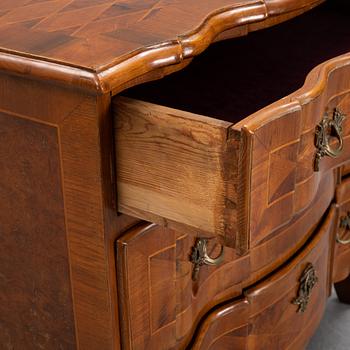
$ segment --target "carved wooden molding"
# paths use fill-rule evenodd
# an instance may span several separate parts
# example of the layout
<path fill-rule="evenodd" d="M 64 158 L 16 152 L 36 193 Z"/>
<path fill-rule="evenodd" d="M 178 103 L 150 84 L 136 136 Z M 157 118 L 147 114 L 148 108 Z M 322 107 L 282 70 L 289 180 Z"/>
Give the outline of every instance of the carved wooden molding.
<path fill-rule="evenodd" d="M 244 35 L 252 30 L 249 25 L 265 21 L 260 28 L 267 27 L 302 13 L 323 2 L 325 0 L 281 0 L 277 1 L 267 0 L 245 0 L 244 4 L 232 1 L 233 5 L 221 7 L 205 16 L 201 23 L 193 23 L 194 29 L 177 35 L 173 39 L 157 42 L 155 38 L 155 44 L 145 45 L 131 51 L 126 47 L 121 55 L 116 55 L 114 60 L 108 59 L 105 63 L 96 66 L 87 60 L 82 64 L 74 63 L 63 60 L 55 53 L 42 56 L 30 52 L 0 48 L 0 70 L 27 76 L 29 71 L 31 76 L 38 79 L 48 80 L 63 84 L 73 85 L 82 89 L 99 93 L 118 92 L 124 89 L 128 83 L 132 85 L 135 78 L 142 77 L 143 81 L 152 80 L 147 74 L 156 70 L 178 65 L 204 51 L 215 39 L 221 33 L 233 28 L 246 26 Z M 272 17 L 288 15 L 288 17 L 275 21 L 267 21 Z M 178 69 L 173 68 L 163 73 L 167 74 Z"/>

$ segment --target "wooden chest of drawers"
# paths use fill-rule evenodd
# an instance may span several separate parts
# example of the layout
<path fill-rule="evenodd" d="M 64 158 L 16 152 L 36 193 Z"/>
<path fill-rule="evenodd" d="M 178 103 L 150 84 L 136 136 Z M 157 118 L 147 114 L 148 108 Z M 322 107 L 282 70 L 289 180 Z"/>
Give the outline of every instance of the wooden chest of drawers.
<path fill-rule="evenodd" d="M 248 0 L 176 1 L 5 1 L 0 2 L 0 349 L 158 349 L 303 350 L 318 325 L 333 283 L 341 301 L 350 302 L 350 48 L 349 5 L 343 1 L 299 0 Z"/>

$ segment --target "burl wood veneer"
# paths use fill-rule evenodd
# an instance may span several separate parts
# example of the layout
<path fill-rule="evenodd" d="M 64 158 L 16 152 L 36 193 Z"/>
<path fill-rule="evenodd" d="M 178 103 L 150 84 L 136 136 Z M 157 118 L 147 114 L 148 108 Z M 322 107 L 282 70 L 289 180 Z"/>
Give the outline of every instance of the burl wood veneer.
<path fill-rule="evenodd" d="M 148 349 L 302 349 L 318 325 L 333 281 L 341 301 L 348 302 L 350 250 L 338 238 L 346 239 L 348 228 L 340 223 L 347 210 L 350 119 L 346 117 L 342 123 L 343 151 L 337 158 L 322 157 L 315 172 L 315 128 L 325 114 L 332 118 L 336 107 L 344 115 L 350 116 L 350 52 L 347 4 L 339 1 L 303 0 L 225 0 L 199 1 L 25 0 L 0 0 L 0 349 L 78 349 L 83 350 Z M 199 238 L 208 238 L 208 254 L 213 257 L 224 254 L 219 266 L 201 265 L 194 275 L 193 250 Z M 298 313 L 299 306 L 294 303 L 301 295 L 302 277 L 308 267 L 314 283 L 305 313 Z M 316 53 L 310 45 L 303 45 L 302 56 L 293 56 L 306 32 L 322 50 Z M 331 148 L 340 147 L 336 135 L 327 132 Z M 274 75 L 278 61 L 287 63 Z M 156 80 L 126 92 L 127 88 Z M 260 64 L 254 64 L 252 57 L 260 57 Z M 245 41 L 248 49 L 239 48 Z"/>
<path fill-rule="evenodd" d="M 0 116 L 1 129 L 0 134 L 0 168 L 1 172 L 0 183 L 0 272 L 0 349 L 33 348 L 72 348 L 76 345 L 73 308 L 64 211 L 63 197 L 61 189 L 62 180 L 60 170 L 59 147 L 57 129 L 51 125 L 29 120 L 2 109 Z"/>

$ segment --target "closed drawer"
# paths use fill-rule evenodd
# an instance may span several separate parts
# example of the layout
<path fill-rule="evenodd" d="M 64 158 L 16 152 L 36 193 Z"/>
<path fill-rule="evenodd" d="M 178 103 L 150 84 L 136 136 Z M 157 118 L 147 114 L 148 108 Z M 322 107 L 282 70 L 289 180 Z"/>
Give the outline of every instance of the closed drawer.
<path fill-rule="evenodd" d="M 247 255 L 239 256 L 234 248 L 226 247 L 222 248 L 218 239 L 210 239 L 205 243 L 209 257 L 214 258 L 214 263 L 198 265 L 198 270 L 195 263 L 199 239 L 180 230 L 176 231 L 159 225 L 145 223 L 130 230 L 118 239 L 117 246 L 118 287 L 123 341 L 126 349 L 162 349 L 183 348 L 189 343 L 200 320 L 214 307 L 235 297 L 239 297 L 244 289 L 254 284 L 264 276 L 270 274 L 292 257 L 303 247 L 320 223 L 320 218 L 327 209 L 328 191 L 334 193 L 333 176 L 325 176 L 321 184 L 322 188 L 311 208 L 300 215 L 283 230 L 277 230 L 275 236 L 262 244 L 251 249 Z"/>
<path fill-rule="evenodd" d="M 346 279 L 350 274 L 350 180 L 348 177 L 339 185 L 336 191 L 336 202 L 339 208 L 339 213 L 337 222 L 336 227 L 337 232 L 336 237 L 337 237 L 334 257 L 335 257 L 333 277 L 334 282 L 338 282 Z"/>
<path fill-rule="evenodd" d="M 344 117 L 350 114 L 350 53 L 321 64 L 310 73 L 303 88 L 283 99 L 243 119 L 246 111 L 252 111 L 251 95 L 264 91 L 261 98 L 266 104 L 280 97 L 281 85 L 288 81 L 280 81 L 278 91 L 268 86 L 266 94 L 263 86 L 251 86 L 251 90 L 234 89 L 236 76 L 243 76 L 249 72 L 257 77 L 262 74 L 265 78 L 261 83 L 267 85 L 274 68 L 270 70 L 255 64 L 248 58 L 255 54 L 248 51 L 237 65 L 231 61 L 235 56 L 235 41 L 228 41 L 213 48 L 214 54 L 210 51 L 207 56 L 192 63 L 188 69 L 194 70 L 175 74 L 168 79 L 141 87 L 126 94 L 134 98 L 117 96 L 114 100 L 115 132 L 119 211 L 177 229 L 186 227 L 186 231 L 202 236 L 219 237 L 225 245 L 235 248 L 242 253 L 269 240 L 278 231 L 311 206 L 317 195 L 322 180 L 331 170 L 345 162 L 350 157 L 350 118 Z M 318 10 L 296 24 L 321 29 L 314 36 L 317 46 L 325 45 L 323 37 L 332 35 L 332 29 L 344 25 L 344 38 L 337 32 L 333 33 L 337 40 L 327 40 L 327 51 L 331 55 L 350 47 L 346 34 L 350 32 L 347 20 L 340 13 Z M 279 68 L 289 78 L 302 75 L 301 79 L 290 86 L 291 91 L 301 85 L 307 74 L 300 74 L 301 66 L 294 67 L 299 71 L 293 71 L 290 61 L 289 43 L 282 47 L 278 46 L 279 62 L 288 62 L 283 69 Z M 302 52 L 301 61 L 306 61 L 303 70 L 322 57 L 307 40 L 305 50 L 293 49 Z M 277 38 L 263 34 L 266 45 L 257 57 L 268 64 Z M 316 128 L 320 132 L 322 119 L 326 116 L 329 120 L 322 141 L 316 148 L 315 139 Z M 210 115 L 220 115 L 219 119 L 193 113 L 201 109 L 201 105 L 205 106 Z M 229 61 L 214 65 L 212 57 L 229 57 Z M 229 94 L 231 86 L 219 84 L 220 79 L 231 79 L 234 92 Z M 183 76 L 190 76 L 192 89 L 188 89 L 182 82 Z M 294 40 L 302 43 L 307 32 L 304 28 Z M 322 32 L 323 27 L 316 24 L 327 18 L 329 26 Z M 196 86 L 202 92 L 203 98 L 196 98 Z M 173 99 L 168 93 L 175 93 L 174 85 L 179 93 Z M 329 151 L 335 151 L 337 157 L 325 155 Z M 326 201 L 328 206 L 333 196 L 330 192 Z M 340 138 L 343 145 L 342 152 L 336 152 L 340 146 Z M 290 27 L 286 24 L 285 34 L 290 33 Z M 145 101 L 161 100 L 156 104 Z M 239 114 L 233 112 L 236 104 Z M 205 71 L 210 79 L 204 80 Z M 163 102 L 174 108 L 162 106 Z"/>
<path fill-rule="evenodd" d="M 207 317 L 202 323 L 192 344 L 192 349 L 213 349 L 223 350 L 227 349 L 248 350 L 282 349 L 299 350 L 303 349 L 321 320 L 330 288 L 332 250 L 334 245 L 334 225 L 336 218 L 336 211 L 334 207 L 309 244 L 291 261 L 284 267 L 267 279 L 253 287 L 246 290 L 243 298 L 222 306 Z M 301 313 L 302 304 L 305 307 Z M 317 283 L 313 285 L 316 277 Z"/>
<path fill-rule="evenodd" d="M 219 303 L 241 294 L 242 284 L 249 274 L 249 256 L 237 257 L 233 248 L 226 247 L 223 253 L 223 259 L 219 266 L 201 265 L 197 278 L 193 280 L 193 272 L 194 266 L 189 259 L 197 242 L 192 236 L 156 225 L 146 223 L 132 229 L 117 241 L 118 288 L 122 331 L 123 348 L 136 350 L 152 349 L 163 350 L 184 348 L 188 344 L 199 321 L 212 307 Z M 213 258 L 220 256 L 221 246 L 214 240 L 208 243 L 208 254 Z"/>

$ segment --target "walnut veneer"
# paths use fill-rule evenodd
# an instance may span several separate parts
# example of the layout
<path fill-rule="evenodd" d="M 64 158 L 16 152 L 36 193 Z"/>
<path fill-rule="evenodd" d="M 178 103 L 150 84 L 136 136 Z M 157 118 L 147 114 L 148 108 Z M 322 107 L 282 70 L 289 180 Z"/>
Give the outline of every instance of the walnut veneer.
<path fill-rule="evenodd" d="M 64 349 L 97 350 L 132 349 L 190 349 L 299 350 L 305 347 L 320 321 L 333 282 L 341 302 L 350 302 L 350 245 L 344 244 L 350 235 L 350 179 L 350 52 L 349 6 L 346 1 L 297 0 L 210 0 L 206 1 L 120 0 L 0 0 L 0 349 Z M 331 151 L 343 146 L 337 157 L 329 157 L 315 146 L 315 133 L 325 114 L 336 123 L 325 128 L 325 139 Z M 200 242 L 215 263 L 196 262 Z"/>

